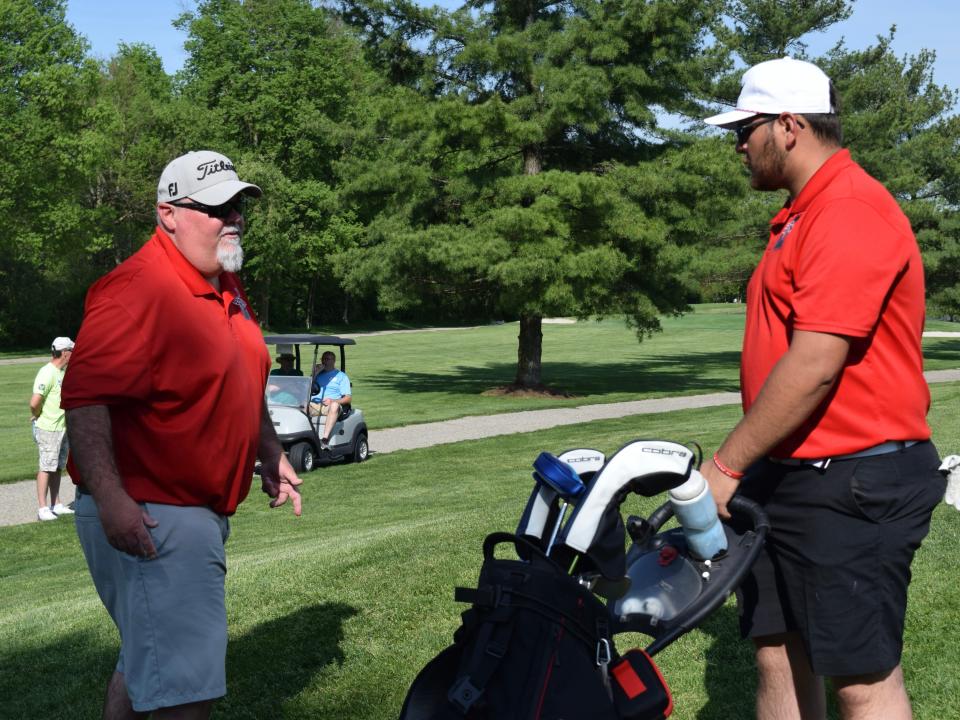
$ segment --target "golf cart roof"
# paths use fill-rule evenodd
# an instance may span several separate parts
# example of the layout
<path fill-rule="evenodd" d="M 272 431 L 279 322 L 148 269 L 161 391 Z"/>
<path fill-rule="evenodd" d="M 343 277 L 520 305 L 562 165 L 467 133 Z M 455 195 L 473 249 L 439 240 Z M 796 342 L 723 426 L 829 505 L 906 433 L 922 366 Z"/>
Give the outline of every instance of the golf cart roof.
<path fill-rule="evenodd" d="M 287 344 L 296 345 L 303 344 L 343 346 L 356 344 L 354 339 L 328 335 L 298 334 L 279 334 L 277 335 L 265 335 L 264 340 L 266 344 Z"/>

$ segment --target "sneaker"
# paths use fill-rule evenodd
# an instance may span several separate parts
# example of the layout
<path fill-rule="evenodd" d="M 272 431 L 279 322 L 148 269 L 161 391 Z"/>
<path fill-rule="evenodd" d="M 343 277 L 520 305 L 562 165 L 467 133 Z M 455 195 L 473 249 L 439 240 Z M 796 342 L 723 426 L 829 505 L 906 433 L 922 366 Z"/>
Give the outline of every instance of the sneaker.
<path fill-rule="evenodd" d="M 51 510 L 49 506 L 45 506 L 38 509 L 38 517 L 39 521 L 52 521 L 57 519 L 57 515 Z"/>
<path fill-rule="evenodd" d="M 53 513 L 58 516 L 62 515 L 66 515 L 75 514 L 75 511 L 69 507 L 64 505 L 58 502 L 52 509 Z"/>

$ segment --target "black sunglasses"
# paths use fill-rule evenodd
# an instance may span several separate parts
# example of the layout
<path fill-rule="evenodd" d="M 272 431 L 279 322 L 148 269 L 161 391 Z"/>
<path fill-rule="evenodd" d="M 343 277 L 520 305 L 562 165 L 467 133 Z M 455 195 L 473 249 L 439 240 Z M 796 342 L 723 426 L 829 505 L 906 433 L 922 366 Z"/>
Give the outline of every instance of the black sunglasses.
<path fill-rule="evenodd" d="M 762 121 L 733 128 L 732 129 L 735 134 L 737 147 L 746 143 L 754 130 L 762 125 L 769 123 L 779 118 L 781 115 L 768 115 Z M 805 129 L 804 125 L 796 116 L 794 119 L 798 127 Z"/>
<path fill-rule="evenodd" d="M 204 213 L 210 217 L 222 220 L 226 219 L 236 212 L 242 216 L 245 211 L 245 197 L 242 195 L 237 195 L 229 201 L 220 205 L 213 206 L 189 201 L 175 202 L 169 203 L 176 207 L 191 209 Z"/>
<path fill-rule="evenodd" d="M 779 115 L 771 115 L 760 121 L 750 124 L 743 125 L 731 128 L 735 135 L 736 143 L 738 147 L 746 143 L 754 130 L 759 127 L 778 119 Z"/>

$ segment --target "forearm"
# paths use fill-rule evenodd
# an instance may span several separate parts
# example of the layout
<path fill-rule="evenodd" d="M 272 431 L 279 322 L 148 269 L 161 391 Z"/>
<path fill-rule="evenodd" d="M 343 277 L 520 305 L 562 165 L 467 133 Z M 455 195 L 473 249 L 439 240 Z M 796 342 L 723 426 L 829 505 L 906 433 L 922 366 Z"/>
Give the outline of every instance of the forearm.
<path fill-rule="evenodd" d="M 34 394 L 31 398 L 29 405 L 32 419 L 37 419 L 41 415 L 44 399 L 42 395 Z"/>
<path fill-rule="evenodd" d="M 841 336 L 798 332 L 789 350 L 774 367 L 754 403 L 718 450 L 718 455 L 728 468 L 741 471 L 768 454 L 802 425 L 826 399 L 841 373 L 849 348 L 849 340 Z"/>
<path fill-rule="evenodd" d="M 283 454 L 283 448 L 278 438 L 266 404 L 264 403 L 261 417 L 260 434 L 258 449 L 258 457 L 262 463 L 269 463 L 276 462 L 278 457 Z"/>
<path fill-rule="evenodd" d="M 108 408 L 104 406 L 87 406 L 66 411 L 67 428 L 73 460 L 78 469 L 85 488 L 97 499 L 123 489 L 122 479 L 116 465 L 112 435 L 112 427 Z"/>

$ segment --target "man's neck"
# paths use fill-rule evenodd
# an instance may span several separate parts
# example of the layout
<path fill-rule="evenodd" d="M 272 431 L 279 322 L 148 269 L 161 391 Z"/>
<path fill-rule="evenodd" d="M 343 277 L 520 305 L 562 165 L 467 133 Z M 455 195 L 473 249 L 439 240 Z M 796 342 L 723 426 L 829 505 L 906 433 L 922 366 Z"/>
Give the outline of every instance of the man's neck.
<path fill-rule="evenodd" d="M 808 182 L 816 173 L 831 157 L 842 149 L 840 146 L 817 144 L 811 146 L 809 150 L 800 157 L 792 154 L 790 158 L 794 160 L 794 165 L 787 179 L 786 188 L 790 194 L 791 201 L 796 199 Z"/>

